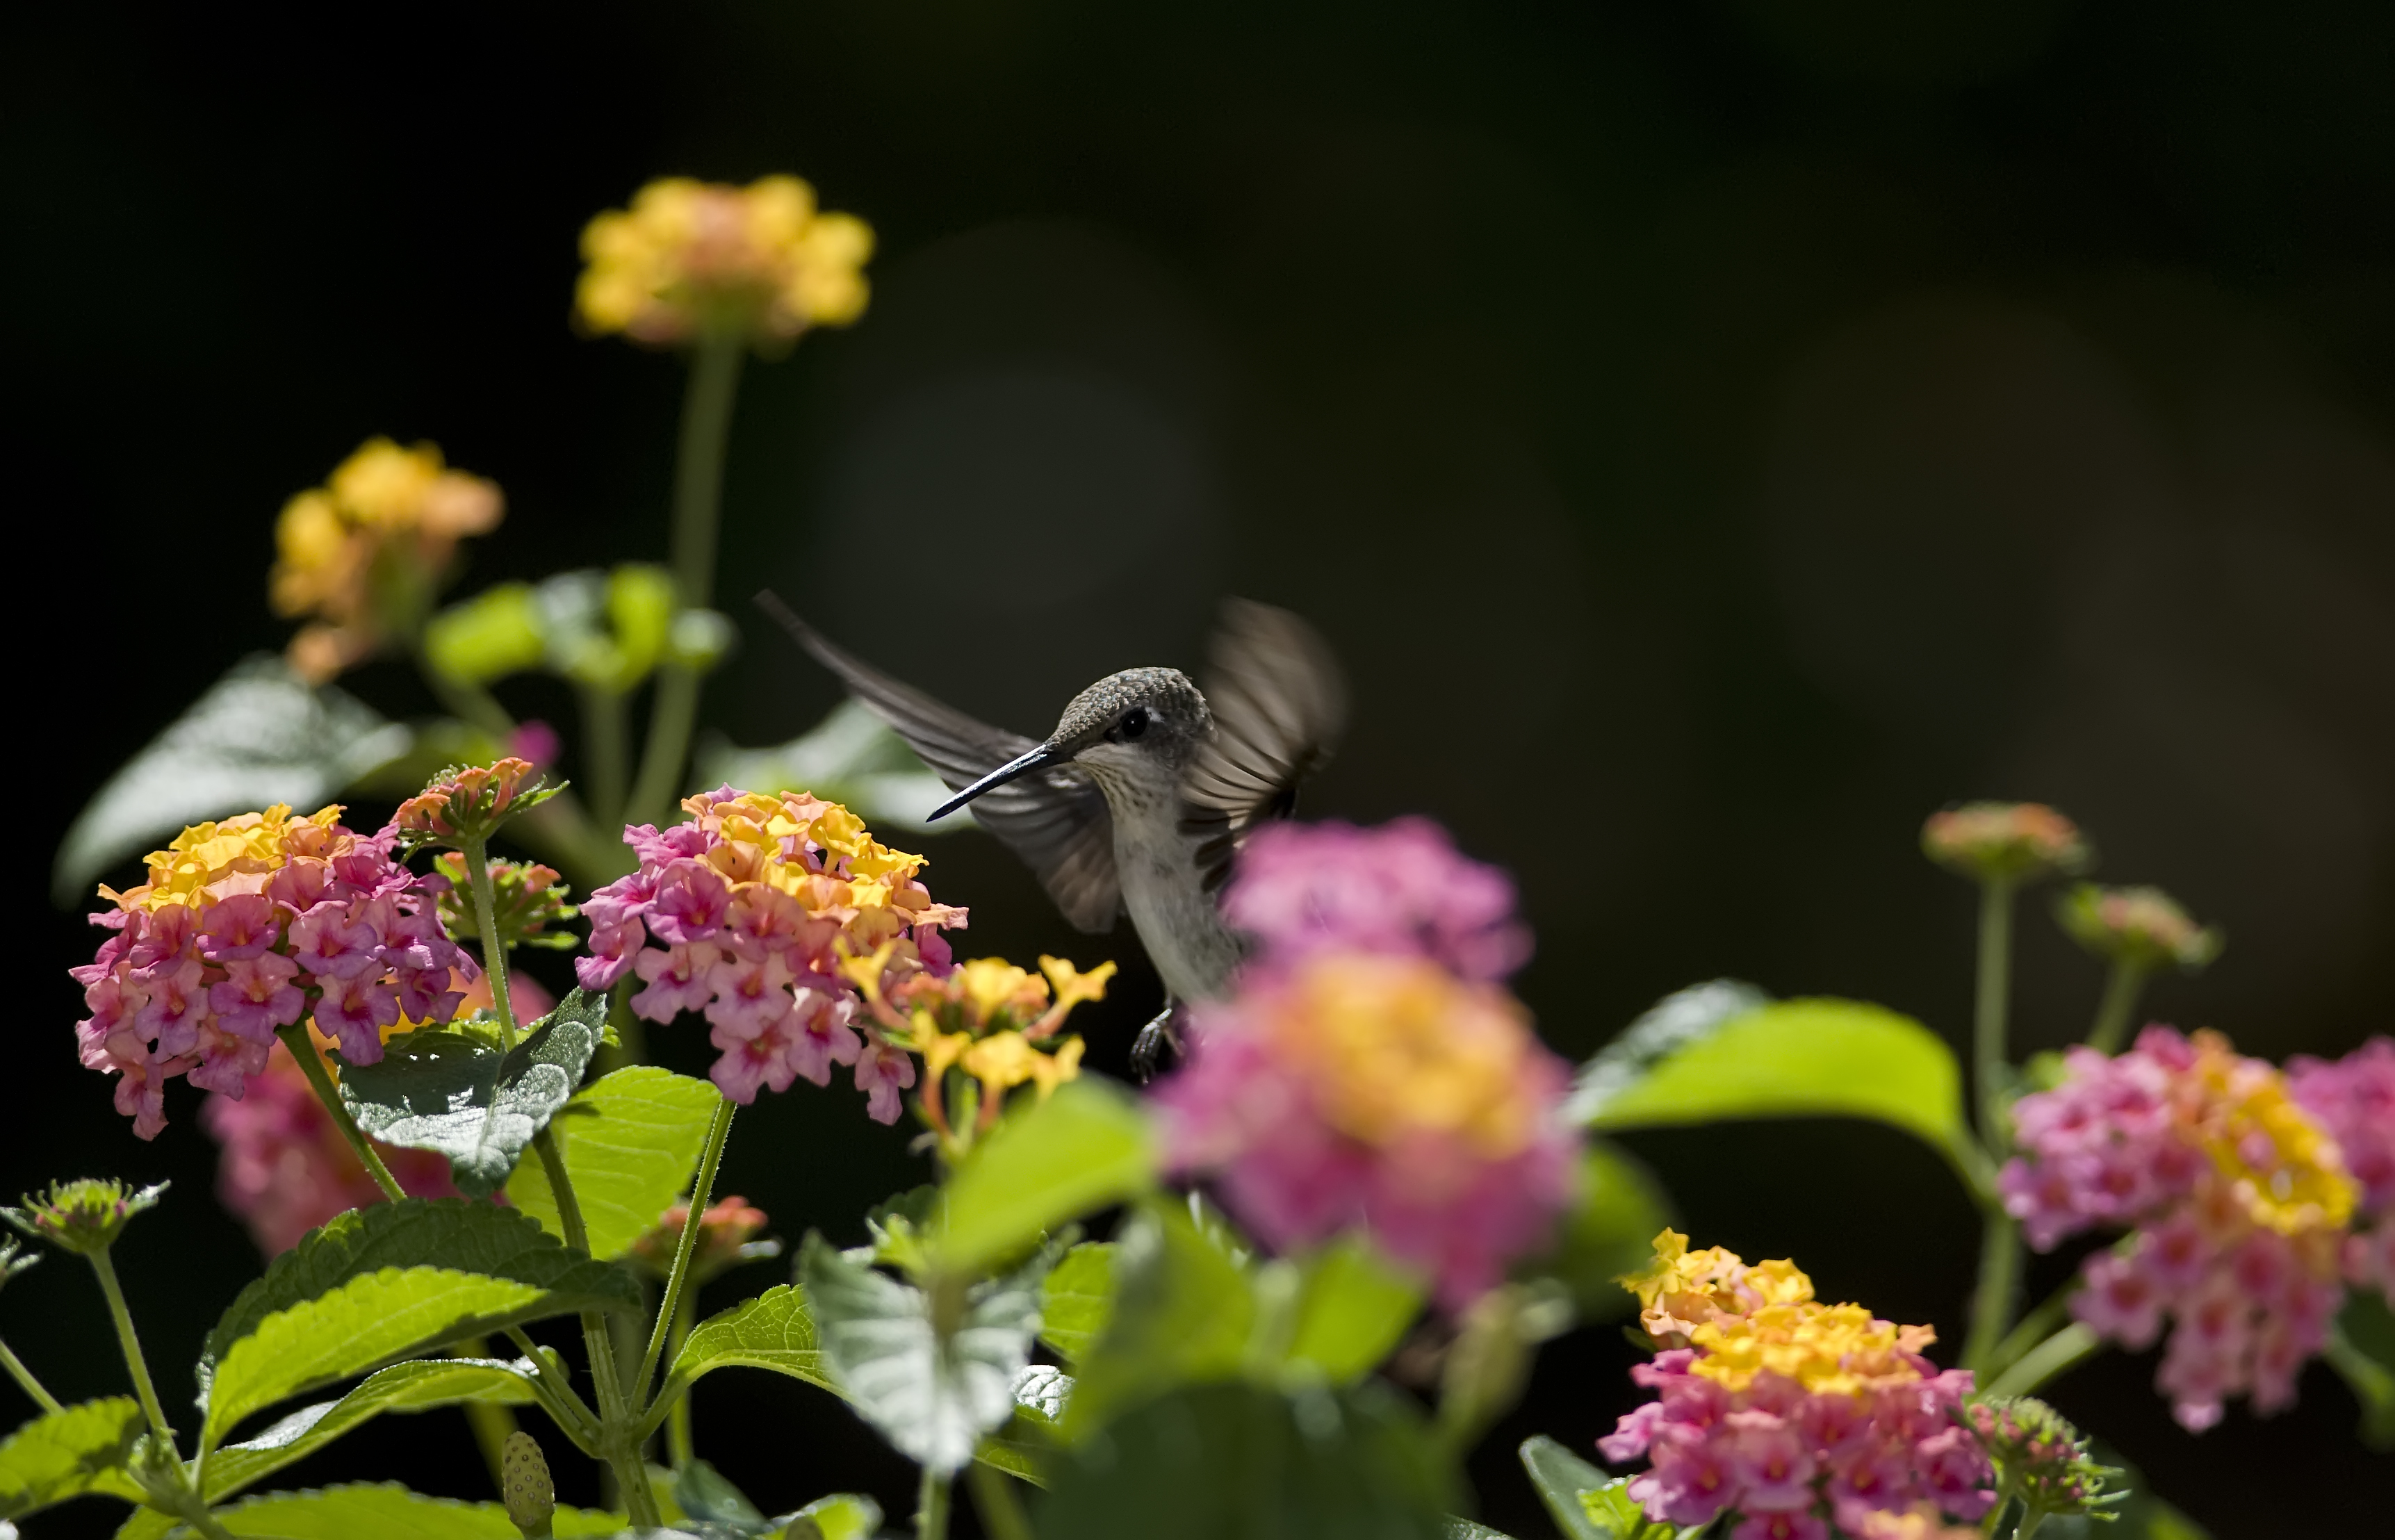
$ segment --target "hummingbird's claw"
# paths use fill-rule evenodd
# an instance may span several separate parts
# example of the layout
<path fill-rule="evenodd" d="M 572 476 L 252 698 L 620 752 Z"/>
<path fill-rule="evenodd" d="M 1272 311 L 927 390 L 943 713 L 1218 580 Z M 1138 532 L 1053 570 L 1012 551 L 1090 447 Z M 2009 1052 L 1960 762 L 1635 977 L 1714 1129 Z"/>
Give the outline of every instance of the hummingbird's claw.
<path fill-rule="evenodd" d="M 1135 1080 L 1143 1086 L 1151 1081 L 1158 1071 L 1160 1061 L 1168 1048 L 1176 1061 L 1184 1049 L 1179 1020 L 1180 1006 L 1169 1000 L 1163 1010 L 1143 1027 L 1135 1040 L 1131 1054 L 1131 1069 Z"/>

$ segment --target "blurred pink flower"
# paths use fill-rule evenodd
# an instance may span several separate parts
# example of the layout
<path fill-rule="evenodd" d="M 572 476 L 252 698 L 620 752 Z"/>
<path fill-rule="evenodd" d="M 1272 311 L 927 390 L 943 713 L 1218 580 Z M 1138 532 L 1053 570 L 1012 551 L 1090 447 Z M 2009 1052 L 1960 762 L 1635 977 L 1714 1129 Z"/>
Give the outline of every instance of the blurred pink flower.
<path fill-rule="evenodd" d="M 1288 962 L 1325 951 L 1413 954 L 1428 957 L 1466 978 L 1491 981 L 1508 976 L 1530 956 L 1531 934 L 1514 917 L 1515 889 L 1502 870 L 1462 857 L 1443 829 L 1422 818 L 1402 818 L 1370 830 L 1343 823 L 1268 824 L 1250 836 L 1240 851 L 1236 875 L 1224 896 L 1224 914 L 1233 926 L 1253 936 L 1265 963 Z"/>

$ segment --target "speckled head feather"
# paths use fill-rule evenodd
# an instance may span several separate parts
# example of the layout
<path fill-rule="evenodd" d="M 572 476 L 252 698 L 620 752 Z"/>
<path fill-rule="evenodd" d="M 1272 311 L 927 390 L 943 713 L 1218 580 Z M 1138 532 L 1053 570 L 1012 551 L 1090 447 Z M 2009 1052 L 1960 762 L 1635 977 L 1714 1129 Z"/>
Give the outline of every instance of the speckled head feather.
<path fill-rule="evenodd" d="M 1212 728 L 1207 702 L 1193 682 L 1179 670 L 1164 666 L 1123 670 L 1097 681 L 1079 693 L 1066 707 L 1047 744 L 1061 756 L 1071 756 L 1106 738 L 1132 707 L 1145 706 L 1159 737 L 1192 742 L 1204 738 Z"/>

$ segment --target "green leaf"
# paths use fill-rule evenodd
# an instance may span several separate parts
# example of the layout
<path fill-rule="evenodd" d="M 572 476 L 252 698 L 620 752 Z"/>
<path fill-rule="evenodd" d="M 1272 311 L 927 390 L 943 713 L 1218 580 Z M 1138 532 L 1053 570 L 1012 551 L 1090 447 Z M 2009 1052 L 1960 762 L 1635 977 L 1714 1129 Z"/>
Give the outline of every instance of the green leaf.
<path fill-rule="evenodd" d="M 1582 1156 L 1579 1198 L 1561 1228 L 1555 1250 L 1520 1271 L 1554 1277 L 1565 1284 L 1582 1321 L 1606 1321 L 1629 1314 L 1635 1299 L 1617 1280 L 1641 1268 L 1650 1258 L 1653 1238 L 1672 1221 L 1668 1197 L 1646 1168 L 1609 1142 L 1594 1139 Z"/>
<path fill-rule="evenodd" d="M 68 1406 L 25 1424 L 0 1444 L 0 1520 L 14 1520 L 77 1495 L 98 1493 L 140 1502 L 140 1491 L 123 1471 L 134 1444 L 147 1428 L 139 1404 L 128 1397 L 112 1397 Z"/>
<path fill-rule="evenodd" d="M 1586 1126 L 1600 1131 L 1764 1117 L 1850 1116 L 1884 1121 L 1920 1137 L 1952 1159 L 1966 1143 L 1959 1068 L 1948 1046 L 1918 1021 L 1871 1004 L 1826 998 L 1755 1004 L 1752 987 L 1715 982 L 1669 996 L 1582 1069 L 1567 1110 Z"/>
<path fill-rule="evenodd" d="M 533 1319 L 590 1308 L 633 1309 L 639 1291 L 622 1269 L 566 1248 L 528 1216 L 509 1209 L 456 1199 L 409 1199 L 343 1213 L 305 1237 L 242 1291 L 210 1333 L 197 1372 L 204 1408 L 210 1403 L 212 1383 L 227 1353 L 271 1317 L 389 1269 L 449 1269 L 529 1285 L 539 1297 L 523 1313 L 424 1339 L 424 1348 Z"/>
<path fill-rule="evenodd" d="M 504 1185 L 523 1151 L 567 1101 L 600 1041 L 606 1015 L 606 995 L 576 988 L 509 1053 L 476 1035 L 451 1028 L 428 1028 L 390 1039 L 381 1060 L 372 1065 L 343 1064 L 340 1086 L 342 1101 L 367 1135 L 385 1143 L 436 1152 L 447 1157 L 459 1191 L 483 1197 Z"/>
<path fill-rule="evenodd" d="M 823 1540 L 868 1540 L 880 1531 L 883 1515 L 880 1505 L 869 1495 L 855 1494 L 837 1494 L 822 1497 L 793 1513 L 775 1517 L 774 1523 L 786 1533 L 796 1520 L 805 1519 L 813 1523 Z"/>
<path fill-rule="evenodd" d="M 1538 1434 L 1521 1444 L 1519 1456 L 1531 1483 L 1567 1540 L 1629 1540 L 1639 1532 L 1620 1528 L 1620 1522 L 1582 1501 L 1582 1494 L 1601 1494 L 1615 1483 L 1608 1477 L 1551 1438 Z"/>
<path fill-rule="evenodd" d="M 952 1278 L 935 1286 L 957 1293 L 936 1300 L 923 1291 L 847 1258 L 811 1232 L 800 1257 L 800 1274 L 821 1337 L 826 1363 L 860 1415 L 905 1455 L 934 1470 L 954 1471 L 971 1460 L 983 1434 L 1007 1421 L 1014 1412 L 1013 1382 L 1025 1364 L 1039 1319 L 1037 1281 L 1045 1262 L 1012 1276 L 966 1287 Z"/>
<path fill-rule="evenodd" d="M 468 1402 L 522 1404 L 534 1399 L 527 1383 L 529 1365 L 478 1359 L 426 1359 L 396 1363 L 373 1375 L 343 1397 L 299 1409 L 249 1441 L 218 1449 L 206 1460 L 203 1491 L 209 1503 L 220 1501 L 339 1438 L 384 1412 L 413 1412 Z"/>
<path fill-rule="evenodd" d="M 232 1534 L 285 1540 L 521 1540 L 521 1534 L 499 1504 L 461 1502 L 421 1495 L 395 1484 L 355 1484 L 309 1491 L 263 1494 L 217 1510 L 211 1516 Z M 616 1534 L 626 1527 L 624 1516 L 560 1506 L 552 1516 L 553 1533 L 561 1540 Z"/>
<path fill-rule="evenodd" d="M 766 1518 L 738 1488 L 705 1460 L 694 1458 L 676 1474 L 672 1490 L 675 1502 L 690 1520 L 762 1530 Z"/>
<path fill-rule="evenodd" d="M 1122 1089 L 1092 1077 L 1069 1082 L 1047 1099 L 1020 1107 L 977 1145 L 946 1184 L 944 1224 L 936 1246 L 940 1266 L 959 1273 L 973 1275 L 1032 1249 L 1045 1233 L 1073 1218 L 1135 1196 L 1153 1184 L 1156 1158 L 1151 1129 L 1137 1103 Z"/>
<path fill-rule="evenodd" d="M 1332 1384 L 1348 1384 L 1369 1373 L 1393 1351 L 1421 1310 L 1422 1287 L 1357 1237 L 1343 1236 L 1305 1259 L 1293 1335 L 1287 1352 L 1290 1362 L 1312 1366 Z"/>
<path fill-rule="evenodd" d="M 711 1083 L 638 1064 L 607 1074 L 575 1095 L 549 1125 L 579 1204 L 591 1256 L 610 1258 L 623 1255 L 689 1187 L 720 1093 Z M 563 1231 L 543 1163 L 523 1161 L 508 1184 L 509 1201 L 555 1235 Z"/>
<path fill-rule="evenodd" d="M 1444 1540 L 1514 1540 L 1511 1536 L 1487 1526 L 1451 1515 L 1443 1518 L 1441 1533 Z"/>
<path fill-rule="evenodd" d="M 1015 1407 L 1012 1415 L 1001 1427 L 983 1438 L 975 1451 L 974 1459 L 1041 1488 L 1049 1486 L 1057 1440 L 1058 1422 L 1073 1390 L 1074 1380 L 1051 1365 L 1028 1364 L 1017 1374 L 1012 1388 Z"/>
<path fill-rule="evenodd" d="M 466 684 L 482 685 L 541 664 L 547 652 L 537 595 L 527 583 L 501 583 L 430 618 L 421 635 L 424 658 L 435 672 Z"/>
<path fill-rule="evenodd" d="M 1058 1460 L 1054 1485 L 1039 1512 L 1040 1540 L 1113 1540 L 1128 1532 L 1130 1515 L 1142 1540 L 1439 1540 L 1460 1487 L 1449 1465 L 1403 1402 L 1370 1386 L 1342 1393 L 1320 1389 L 1291 1393 L 1237 1384 L 1181 1387 L 1116 1418 L 1101 1435 L 1066 1451 Z"/>
<path fill-rule="evenodd" d="M 796 1287 L 782 1284 L 699 1323 L 688 1335 L 670 1369 L 670 1380 L 684 1386 L 717 1369 L 729 1366 L 757 1367 L 787 1375 L 836 1393 L 841 1393 L 827 1365 L 804 1296 Z M 661 1395 L 659 1404 L 670 1399 Z"/>
<path fill-rule="evenodd" d="M 2395 1447 L 2395 1319 L 2380 1296 L 2358 1289 L 2351 1294 L 2334 1326 L 2323 1356 L 2346 1381 L 2363 1412 L 2357 1434 L 2367 1447 L 2383 1451 Z"/>
<path fill-rule="evenodd" d="M 1183 1205 L 1155 1200 L 1143 1204 L 1120 1233 L 1114 1257 L 1118 1294 L 1111 1321 L 1083 1361 L 1062 1428 L 1068 1441 L 1078 1441 L 1140 1401 L 1183 1384 L 1237 1378 L 1244 1371 L 1258 1316 L 1257 1300 L 1240 1259 L 1225 1249 L 1221 1235 L 1198 1225 Z"/>
<path fill-rule="evenodd" d="M 67 906 L 88 897 L 88 885 L 116 862 L 163 842 L 189 823 L 257 810 L 282 801 L 311 813 L 355 779 L 407 750 L 411 732 L 337 689 L 309 687 L 278 655 L 256 654 L 236 665 L 181 716 L 116 771 L 78 815 L 60 846 L 53 871 L 53 900 Z"/>
<path fill-rule="evenodd" d="M 1115 1296 L 1114 1257 L 1116 1247 L 1110 1243 L 1082 1243 L 1072 1247 L 1042 1282 L 1040 1340 L 1070 1362 L 1078 1362 L 1103 1333 L 1112 1314 Z"/>

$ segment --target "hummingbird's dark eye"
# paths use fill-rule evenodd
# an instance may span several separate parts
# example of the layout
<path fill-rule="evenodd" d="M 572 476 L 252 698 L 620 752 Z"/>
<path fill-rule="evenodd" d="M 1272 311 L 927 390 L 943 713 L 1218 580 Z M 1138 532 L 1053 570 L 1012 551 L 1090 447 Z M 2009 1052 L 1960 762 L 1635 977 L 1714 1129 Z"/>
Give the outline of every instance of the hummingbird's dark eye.
<path fill-rule="evenodd" d="M 1118 724 L 1119 734 L 1126 741 L 1136 740 L 1143 735 L 1148 725 L 1148 714 L 1145 707 L 1134 707 L 1123 716 Z"/>

